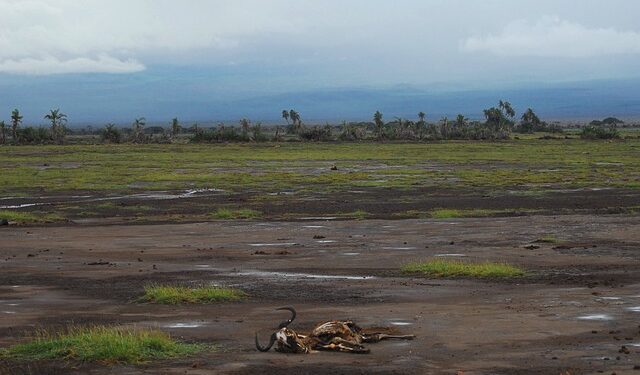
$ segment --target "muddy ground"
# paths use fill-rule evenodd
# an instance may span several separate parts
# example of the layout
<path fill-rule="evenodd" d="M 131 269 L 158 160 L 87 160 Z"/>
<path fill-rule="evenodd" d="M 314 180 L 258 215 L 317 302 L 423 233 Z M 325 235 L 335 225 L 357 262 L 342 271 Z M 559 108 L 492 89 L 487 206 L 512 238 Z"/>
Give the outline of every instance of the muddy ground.
<path fill-rule="evenodd" d="M 33 363 L 0 362 L 0 373 L 17 374 L 280 374 L 284 372 L 292 374 L 458 374 L 640 374 L 640 216 L 616 214 L 598 215 L 584 214 L 456 219 L 251 221 L 122 225 L 115 221 L 0 228 L 0 348 L 22 341 L 38 328 L 61 329 L 69 325 L 118 324 L 160 328 L 185 341 L 212 343 L 219 349 L 181 360 L 156 362 L 141 366 L 104 366 L 97 364 L 51 362 Z M 292 328 L 303 332 L 322 320 L 349 318 L 368 328 L 384 327 L 394 332 L 418 335 L 414 341 L 371 344 L 371 355 L 320 353 L 308 355 L 287 355 L 256 352 L 252 337 L 257 330 L 265 340 L 284 316 L 274 308 L 288 305 L 295 306 L 299 314 Z M 435 279 L 404 275 L 398 269 L 407 262 L 438 257 L 506 261 L 528 269 L 527 277 L 509 280 Z M 144 286 L 151 283 L 172 283 L 186 285 L 214 284 L 241 288 L 250 295 L 246 301 L 199 306 L 161 306 L 137 303 Z M 616 206 L 576 197 L 572 202 L 594 208 Z M 638 198 L 620 195 L 610 201 Z"/>

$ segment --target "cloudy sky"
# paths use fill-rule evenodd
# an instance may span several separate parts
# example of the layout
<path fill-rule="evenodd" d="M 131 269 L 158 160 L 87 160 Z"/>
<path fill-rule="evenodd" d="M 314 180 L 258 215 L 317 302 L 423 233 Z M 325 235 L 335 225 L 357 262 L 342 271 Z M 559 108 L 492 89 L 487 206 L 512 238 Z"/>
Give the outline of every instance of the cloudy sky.
<path fill-rule="evenodd" d="M 148 95 L 162 99 L 173 89 L 184 90 L 185 85 L 197 91 L 205 86 L 215 86 L 217 91 L 231 97 L 247 97 L 301 90 L 342 87 L 376 87 L 407 84 L 460 89 L 526 85 L 601 79 L 640 78 L 638 63 L 640 56 L 640 2 L 633 0 L 214 0 L 0 0 L 0 90 L 18 87 L 30 89 L 34 102 L 27 101 L 28 91 L 14 97 L 0 93 L 0 110 L 19 105 L 36 107 L 35 101 L 66 103 L 64 85 L 92 85 L 98 91 L 126 86 L 127 82 L 153 81 L 156 85 Z M 50 92 L 54 83 L 60 90 Z"/>

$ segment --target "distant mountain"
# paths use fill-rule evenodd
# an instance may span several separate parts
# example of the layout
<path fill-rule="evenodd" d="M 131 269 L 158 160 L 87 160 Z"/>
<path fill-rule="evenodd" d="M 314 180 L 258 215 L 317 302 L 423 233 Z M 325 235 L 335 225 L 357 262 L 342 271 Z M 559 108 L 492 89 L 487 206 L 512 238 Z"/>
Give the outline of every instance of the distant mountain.
<path fill-rule="evenodd" d="M 472 119 L 481 119 L 482 110 L 496 104 L 499 99 L 509 100 L 520 114 L 530 106 L 544 119 L 591 119 L 612 116 L 623 118 L 640 118 L 640 79 L 596 81 L 550 84 L 529 84 L 501 89 L 492 88 L 468 90 L 460 90 L 442 85 L 425 86 L 403 85 L 381 88 L 377 87 L 292 90 L 285 92 L 270 92 L 259 82 L 248 84 L 231 76 L 220 77 L 210 73 L 187 74 L 177 71 L 149 71 L 138 74 L 122 76 L 104 75 L 86 75 L 35 77 L 0 76 L 0 119 L 8 120 L 11 108 L 20 108 L 28 123 L 43 123 L 42 116 L 48 109 L 60 107 L 69 117 L 72 125 L 101 124 L 112 122 L 129 124 L 135 117 L 145 116 L 150 122 L 168 123 L 176 115 L 185 123 L 192 122 L 236 121 L 243 117 L 266 122 L 282 122 L 280 115 L 282 109 L 296 108 L 306 122 L 316 122 L 350 120 L 369 120 L 376 110 L 383 112 L 387 120 L 394 117 L 415 118 L 418 112 L 425 111 L 431 121 L 447 116 L 452 117 L 461 113 Z"/>

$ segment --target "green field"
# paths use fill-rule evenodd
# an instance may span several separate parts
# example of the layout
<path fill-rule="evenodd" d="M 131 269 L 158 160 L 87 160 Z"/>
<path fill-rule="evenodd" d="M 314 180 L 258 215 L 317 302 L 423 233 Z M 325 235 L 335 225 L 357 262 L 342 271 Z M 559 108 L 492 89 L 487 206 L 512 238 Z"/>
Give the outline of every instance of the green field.
<path fill-rule="evenodd" d="M 316 144 L 286 143 L 278 144 L 182 145 L 97 145 L 0 147 L 0 194 L 4 196 L 26 195 L 43 190 L 47 192 L 80 190 L 117 191 L 203 188 L 216 188 L 234 191 L 288 189 L 337 190 L 362 187 L 384 187 L 409 189 L 417 187 L 486 187 L 490 188 L 517 187 L 531 189 L 586 187 L 616 187 L 636 189 L 640 187 L 640 139 L 610 142 L 571 140 L 519 140 L 500 142 L 471 142 L 467 141 L 419 144 L 392 143 Z M 334 163 L 338 168 L 337 172 L 329 169 Z"/>

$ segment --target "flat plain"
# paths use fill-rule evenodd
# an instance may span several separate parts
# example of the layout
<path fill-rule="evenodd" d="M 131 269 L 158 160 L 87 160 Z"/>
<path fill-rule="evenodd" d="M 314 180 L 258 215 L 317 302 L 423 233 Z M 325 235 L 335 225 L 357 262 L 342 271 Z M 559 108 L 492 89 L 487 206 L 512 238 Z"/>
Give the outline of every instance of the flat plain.
<path fill-rule="evenodd" d="M 547 374 L 635 373 L 640 365 L 640 188 L 640 139 L 605 142 L 573 139 L 526 139 L 500 142 L 384 143 L 305 144 L 301 143 L 204 145 L 83 145 L 0 147 L 0 216 L 12 224 L 0 228 L 0 347 L 7 348 L 30 339 L 40 330 L 57 331 L 73 326 L 117 326 L 158 329 L 185 343 L 207 344 L 207 349 L 185 357 L 130 364 L 69 360 L 22 361 L 4 355 L 0 361 L 0 373 L 191 373 L 324 373 Z M 265 340 L 283 318 L 280 306 L 295 306 L 299 315 L 292 328 L 304 332 L 322 320 L 353 319 L 364 327 L 417 335 L 414 341 L 374 343 L 368 356 L 326 352 L 298 356 L 256 352 L 253 342 L 255 331 Z M 244 296 L 234 301 L 160 305 L 141 300 L 147 286 L 164 284 L 183 287 L 212 286 L 240 290 Z M 438 276 L 406 271 L 408 264 L 441 259 L 472 263 L 499 262 L 522 268 L 525 274 L 509 277 Z"/>

